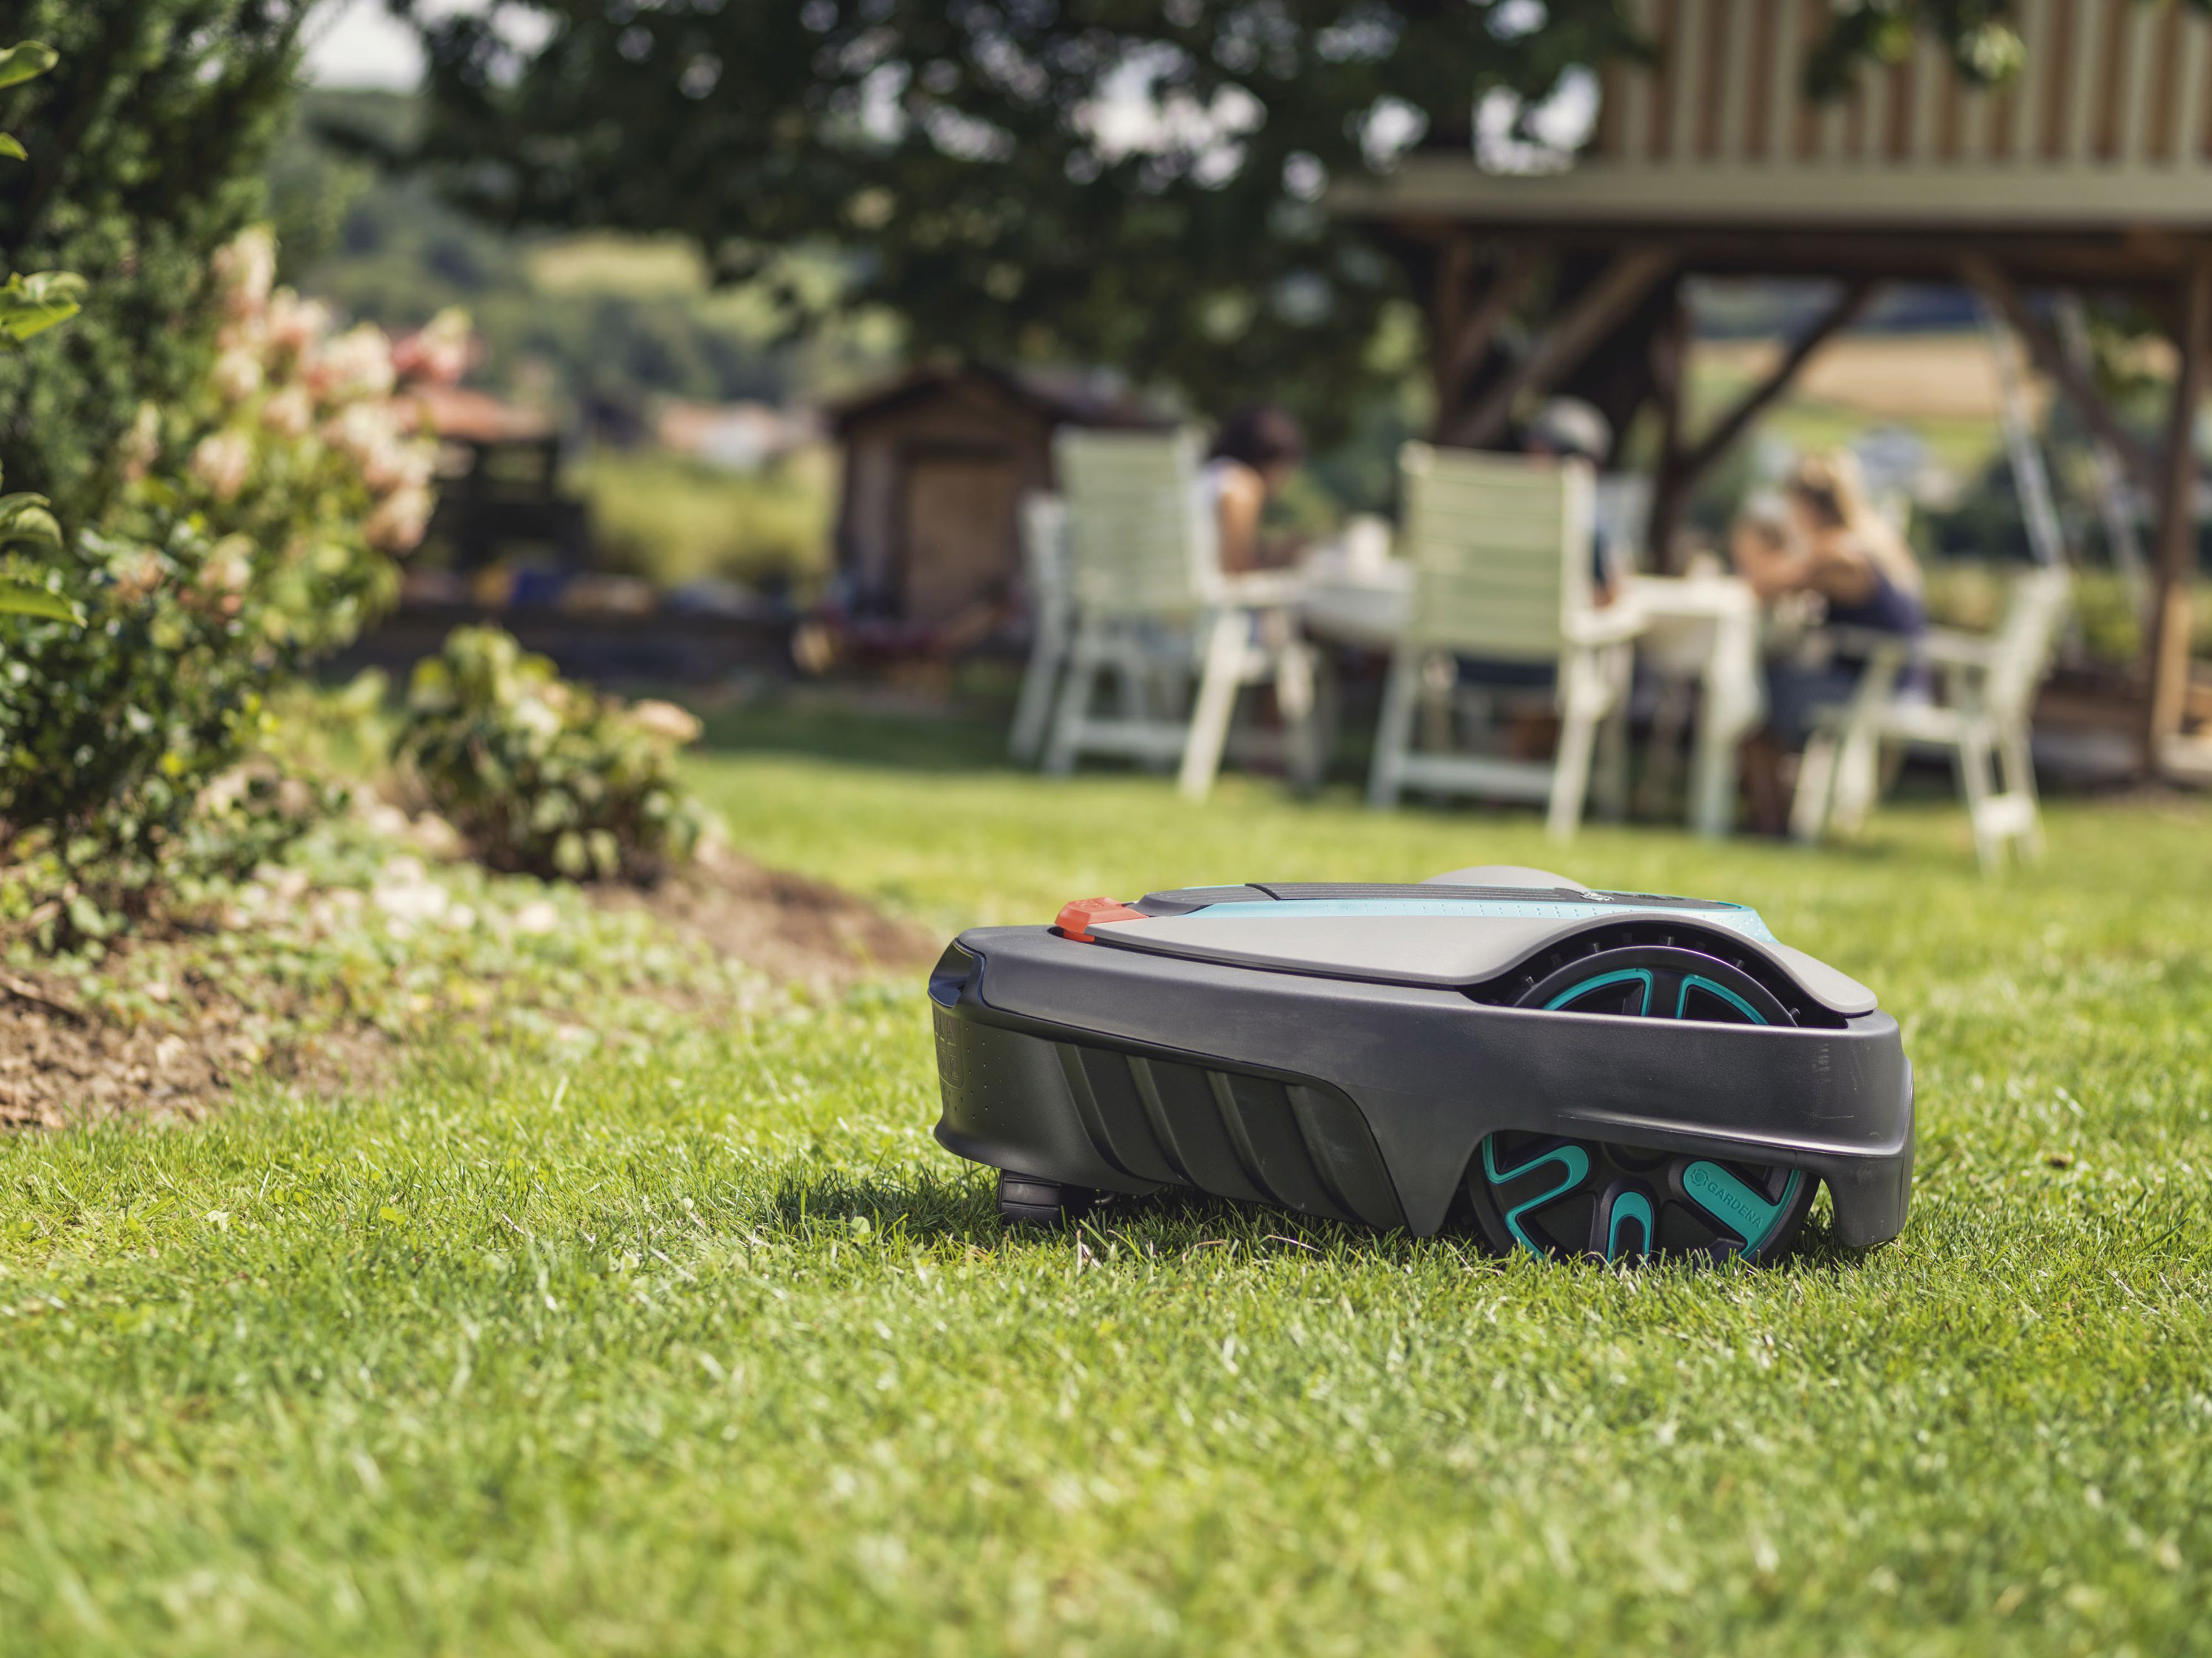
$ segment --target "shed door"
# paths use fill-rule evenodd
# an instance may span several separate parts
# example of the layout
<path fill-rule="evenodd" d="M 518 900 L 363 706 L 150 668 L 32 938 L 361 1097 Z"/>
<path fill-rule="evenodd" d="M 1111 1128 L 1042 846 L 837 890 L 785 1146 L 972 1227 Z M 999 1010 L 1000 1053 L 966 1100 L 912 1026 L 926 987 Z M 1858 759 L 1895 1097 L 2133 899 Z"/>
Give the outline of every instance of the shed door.
<path fill-rule="evenodd" d="M 1003 600 L 1012 589 L 1018 572 L 1016 518 L 1018 482 L 1012 458 L 1002 454 L 973 452 L 915 455 L 908 461 L 903 502 L 902 576 L 902 613 L 907 622 L 939 626 L 979 605 Z"/>

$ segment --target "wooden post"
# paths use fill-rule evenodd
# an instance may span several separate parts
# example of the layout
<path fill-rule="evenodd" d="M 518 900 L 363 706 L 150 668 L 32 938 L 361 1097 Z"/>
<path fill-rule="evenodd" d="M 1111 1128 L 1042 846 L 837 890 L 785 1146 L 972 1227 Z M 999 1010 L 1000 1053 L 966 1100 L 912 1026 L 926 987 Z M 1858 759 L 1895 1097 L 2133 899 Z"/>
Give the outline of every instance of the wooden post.
<path fill-rule="evenodd" d="M 1686 503 L 1686 492 L 1681 486 L 1680 469 L 1684 442 L 1683 411 L 1692 340 L 1690 314 L 1677 283 L 1666 320 L 1652 336 L 1650 350 L 1652 382 L 1661 424 L 1659 450 L 1654 463 L 1653 491 L 1645 535 L 1646 555 L 1658 574 L 1674 575 L 1674 544 Z"/>
<path fill-rule="evenodd" d="M 1672 542 L 1687 503 L 1703 479 L 1766 408 L 1786 393 L 1811 357 L 1862 314 L 1877 290 L 1870 280 L 1859 280 L 1848 284 L 1835 303 L 1794 340 L 1768 379 L 1748 389 L 1693 446 L 1686 439 L 1680 411 L 1681 381 L 1686 377 L 1689 342 L 1686 314 L 1678 308 L 1674 328 L 1680 330 L 1679 341 L 1668 342 L 1666 330 L 1654 343 L 1654 366 L 1662 420 L 1662 445 L 1657 464 L 1647 541 L 1662 571 L 1672 571 Z"/>
<path fill-rule="evenodd" d="M 2145 731 L 2146 765 L 2154 775 L 2160 768 L 2163 741 L 2179 731 L 2188 688 L 2191 621 L 2191 585 L 2197 567 L 2195 417 L 2204 393 L 2208 352 L 2212 350 L 2212 249 L 2200 244 L 2191 250 L 2181 294 L 2177 370 L 2161 468 L 2153 610 L 2146 627 L 2149 674 L 2148 711 Z"/>
<path fill-rule="evenodd" d="M 1747 391 L 1680 460 L 1683 489 L 1691 489 L 1744 434 L 1763 411 L 1787 392 L 1810 358 L 1832 338 L 1856 320 L 1873 298 L 1877 286 L 1869 280 L 1850 283 L 1833 305 L 1794 340 L 1769 378 Z"/>
<path fill-rule="evenodd" d="M 1432 383 L 1439 422 L 1457 401 L 1452 373 L 1464 317 L 1471 298 L 1477 263 L 1477 250 L 1473 236 L 1462 230 L 1437 251 L 1428 309 Z"/>

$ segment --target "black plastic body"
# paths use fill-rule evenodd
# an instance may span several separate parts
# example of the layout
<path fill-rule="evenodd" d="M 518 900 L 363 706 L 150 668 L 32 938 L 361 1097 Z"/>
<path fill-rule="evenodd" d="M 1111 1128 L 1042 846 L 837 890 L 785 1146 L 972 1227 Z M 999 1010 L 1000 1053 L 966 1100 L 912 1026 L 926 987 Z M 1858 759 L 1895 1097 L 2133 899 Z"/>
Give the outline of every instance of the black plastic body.
<path fill-rule="evenodd" d="M 930 979 L 944 1110 L 936 1137 L 951 1150 L 985 1165 L 1077 1186 L 1140 1193 L 1171 1184 L 1426 1236 L 1437 1232 L 1483 1137 L 1504 1130 L 1540 1132 L 1802 1168 L 1829 1185 L 1838 1241 L 1861 1247 L 1894 1237 L 1907 1216 L 1913 1150 L 1913 1079 L 1895 1021 L 1880 1010 L 1843 1021 L 1841 1028 L 1775 1027 L 1556 1012 L 1488 1005 L 1463 992 L 1225 966 L 1082 943 L 1032 927 L 971 930 L 948 948 Z"/>

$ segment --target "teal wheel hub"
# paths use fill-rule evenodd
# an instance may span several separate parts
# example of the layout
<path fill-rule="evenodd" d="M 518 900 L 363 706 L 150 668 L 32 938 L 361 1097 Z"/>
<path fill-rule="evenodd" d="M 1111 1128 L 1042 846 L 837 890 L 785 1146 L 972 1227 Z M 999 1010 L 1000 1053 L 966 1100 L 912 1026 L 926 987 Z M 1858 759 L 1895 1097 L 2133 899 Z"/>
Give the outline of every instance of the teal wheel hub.
<path fill-rule="evenodd" d="M 1477 1229 L 1500 1253 L 1520 1249 L 1543 1257 L 1583 1257 L 1610 1262 L 1646 1258 L 1769 1260 L 1790 1247 L 1801 1229 L 1819 1182 L 1798 1169 L 1542 1134 L 1500 1132 L 1485 1137 L 1468 1170 L 1466 1188 Z M 1795 1023 L 1781 997 L 1744 964 L 1673 945 L 1651 944 L 1558 954 L 1526 968 L 1515 1005 L 1553 1012 L 1770 1026 Z"/>

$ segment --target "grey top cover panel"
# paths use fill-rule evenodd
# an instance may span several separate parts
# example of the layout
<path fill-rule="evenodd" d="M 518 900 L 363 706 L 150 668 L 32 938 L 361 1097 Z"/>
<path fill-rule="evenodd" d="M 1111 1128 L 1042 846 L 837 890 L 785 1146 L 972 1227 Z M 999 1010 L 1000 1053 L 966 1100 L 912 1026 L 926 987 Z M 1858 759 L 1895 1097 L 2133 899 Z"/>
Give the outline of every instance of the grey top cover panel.
<path fill-rule="evenodd" d="M 1571 913 L 1587 905 L 1561 902 L 1558 916 L 1487 917 L 1461 914 L 1312 914 L 1291 903 L 1281 916 L 1253 912 L 1273 907 L 1265 901 L 1234 904 L 1231 914 L 1197 912 L 1096 926 L 1097 942 L 1115 948 L 1285 972 L 1440 988 L 1456 988 L 1488 981 L 1565 939 L 1598 926 L 1637 917 L 1710 925 L 1732 945 L 1770 960 L 1818 1003 L 1846 1017 L 1870 1012 L 1877 1003 L 1867 987 L 1806 954 L 1745 930 L 1765 930 L 1751 912 L 1729 906 L 1709 906 L 1702 915 L 1684 900 L 1655 903 L 1607 902 L 1601 915 Z M 1370 897 L 1391 890 L 1370 887 Z"/>
<path fill-rule="evenodd" d="M 1487 887 L 1521 887 L 1573 890 L 1586 893 L 1589 891 L 1580 883 L 1554 873 L 1526 866 L 1507 865 L 1485 865 L 1461 869 L 1425 878 L 1423 885 Z"/>

